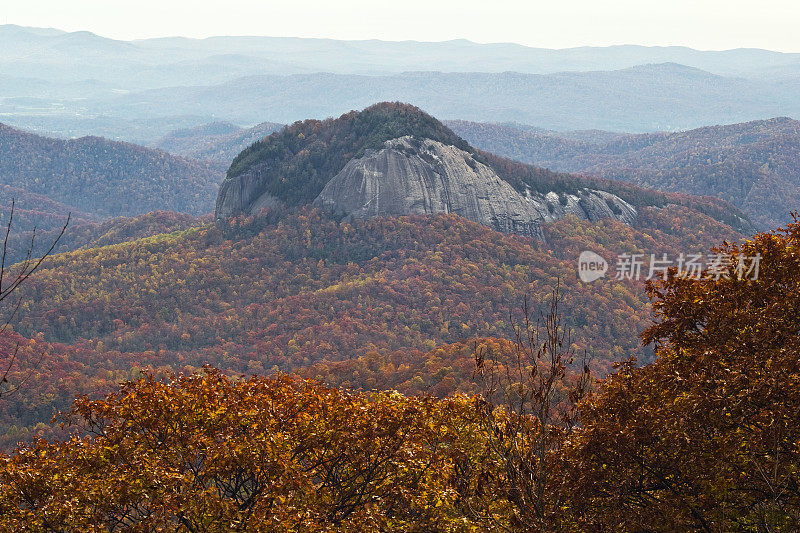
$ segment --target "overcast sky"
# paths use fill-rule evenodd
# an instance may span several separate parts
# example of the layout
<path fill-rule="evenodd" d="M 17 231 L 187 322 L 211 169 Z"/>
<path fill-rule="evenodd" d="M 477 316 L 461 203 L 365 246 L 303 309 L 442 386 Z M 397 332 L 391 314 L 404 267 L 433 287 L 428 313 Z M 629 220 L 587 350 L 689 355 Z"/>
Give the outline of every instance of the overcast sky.
<path fill-rule="evenodd" d="M 88 30 L 105 36 L 123 39 L 176 35 L 203 37 L 214 35 L 254 35 L 436 41 L 464 38 L 479 42 L 514 42 L 532 46 L 559 48 L 586 45 L 607 45 L 628 43 L 650 45 L 683 45 L 701 49 L 721 49 L 751 47 L 800 52 L 800 0 L 580 0 L 517 1 L 503 0 L 281 0 L 227 0 L 223 2 L 205 2 L 196 0 L 0 0 L 0 22 L 31 26 L 54 27 L 66 30 Z"/>

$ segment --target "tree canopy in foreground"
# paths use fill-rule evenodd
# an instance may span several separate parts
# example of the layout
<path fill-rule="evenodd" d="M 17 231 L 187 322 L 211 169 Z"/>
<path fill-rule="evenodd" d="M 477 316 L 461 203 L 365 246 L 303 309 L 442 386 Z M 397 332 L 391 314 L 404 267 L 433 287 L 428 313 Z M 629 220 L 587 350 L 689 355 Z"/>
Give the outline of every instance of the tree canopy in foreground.
<path fill-rule="evenodd" d="M 5 530 L 114 531 L 174 530 L 183 531 L 526 531 L 793 531 L 800 527 L 800 422 L 800 351 L 800 225 L 793 223 L 781 232 L 761 234 L 739 246 L 724 244 L 720 249 L 733 256 L 762 254 L 758 280 L 738 279 L 733 263 L 721 279 L 683 279 L 674 273 L 665 281 L 649 287 L 657 319 L 642 337 L 656 346 L 657 361 L 641 368 L 628 360 L 584 398 L 573 394 L 582 380 L 566 369 L 569 357 L 560 358 L 559 332 L 549 336 L 545 319 L 544 336 L 519 337 L 516 342 L 477 338 L 473 347 L 478 370 L 486 369 L 486 350 L 492 349 L 494 377 L 482 393 L 441 398 L 343 390 L 291 376 L 232 378 L 212 369 L 167 380 L 148 376 L 129 382 L 102 400 L 78 399 L 69 420 L 81 434 L 62 442 L 39 442 L 3 457 L 0 472 L 0 526 Z M 541 388 L 551 377 L 554 387 Z"/>

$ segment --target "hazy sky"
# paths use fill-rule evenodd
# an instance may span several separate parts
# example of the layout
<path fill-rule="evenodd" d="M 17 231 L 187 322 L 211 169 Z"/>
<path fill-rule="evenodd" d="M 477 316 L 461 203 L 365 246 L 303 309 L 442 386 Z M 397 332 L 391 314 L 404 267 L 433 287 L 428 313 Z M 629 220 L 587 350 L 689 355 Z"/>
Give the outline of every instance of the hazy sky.
<path fill-rule="evenodd" d="M 479 42 L 515 42 L 527 45 L 558 48 L 585 45 L 603 45 L 627 43 L 654 45 L 684 45 L 702 49 L 723 49 L 739 47 L 754 47 L 800 52 L 800 2 L 796 0 L 585 0 L 510 1 L 506 0 L 280 0 L 227 0 L 223 2 L 205 2 L 197 0 L 0 0 L 0 22 L 32 26 L 56 27 L 67 30 L 89 30 L 105 36 L 125 39 L 172 35 L 203 37 L 214 35 L 253 35 L 323 37 L 346 39 L 422 40 L 431 41 L 465 38 Z"/>

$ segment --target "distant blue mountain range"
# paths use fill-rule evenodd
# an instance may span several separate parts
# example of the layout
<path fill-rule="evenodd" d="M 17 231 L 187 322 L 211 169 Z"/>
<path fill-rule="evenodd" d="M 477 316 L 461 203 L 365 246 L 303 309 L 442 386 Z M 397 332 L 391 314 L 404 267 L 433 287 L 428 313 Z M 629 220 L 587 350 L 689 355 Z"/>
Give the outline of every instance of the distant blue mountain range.
<path fill-rule="evenodd" d="M 87 32 L 74 32 L 0 25 L 0 121 L 65 137 L 90 134 L 150 144 L 171 131 L 214 121 L 228 121 L 244 127 L 267 121 L 285 123 L 310 117 L 324 118 L 384 100 L 408 101 L 442 118 L 497 122 L 514 121 L 556 130 L 597 129 L 636 132 L 686 129 L 705 125 L 738 122 L 778 116 L 800 117 L 800 55 L 752 49 L 705 52 L 682 47 L 611 46 L 550 50 L 511 44 L 479 44 L 463 40 L 440 42 L 399 42 L 259 37 L 167 38 L 127 41 L 109 39 Z"/>

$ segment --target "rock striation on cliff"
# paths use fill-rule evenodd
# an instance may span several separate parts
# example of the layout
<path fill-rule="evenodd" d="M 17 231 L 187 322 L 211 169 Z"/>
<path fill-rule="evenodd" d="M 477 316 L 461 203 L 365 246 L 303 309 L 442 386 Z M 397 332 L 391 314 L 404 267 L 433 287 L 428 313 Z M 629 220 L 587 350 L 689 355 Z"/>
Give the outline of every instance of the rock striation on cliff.
<path fill-rule="evenodd" d="M 491 168 L 475 159 L 471 154 L 453 146 L 429 139 L 420 139 L 407 136 L 385 142 L 383 149 L 369 151 L 359 158 L 350 160 L 340 172 L 330 180 L 313 204 L 348 217 L 363 218 L 393 215 L 453 213 L 503 232 L 521 234 L 542 240 L 542 224 L 555 221 L 571 214 L 589 220 L 616 218 L 630 224 L 636 216 L 636 209 L 617 197 L 602 191 L 585 190 L 579 195 L 540 194 L 529 191 L 522 195 Z"/>

